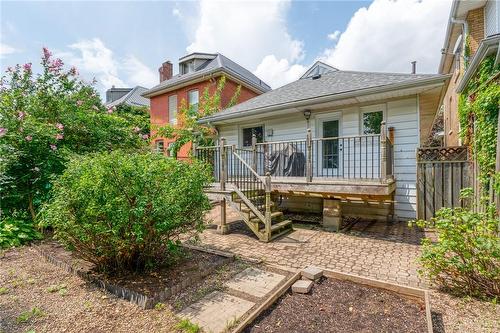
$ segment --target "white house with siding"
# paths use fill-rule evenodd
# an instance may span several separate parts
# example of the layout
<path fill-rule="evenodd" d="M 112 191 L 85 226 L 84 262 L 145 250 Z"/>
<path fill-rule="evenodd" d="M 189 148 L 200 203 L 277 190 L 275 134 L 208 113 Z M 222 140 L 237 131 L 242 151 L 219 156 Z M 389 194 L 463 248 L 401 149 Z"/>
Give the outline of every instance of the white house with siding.
<path fill-rule="evenodd" d="M 381 220 L 405 221 L 416 217 L 416 149 L 428 137 L 448 75 L 363 72 L 340 70 L 318 61 L 298 80 L 200 120 L 216 128 L 218 135 L 217 147 L 197 147 L 195 154 L 213 164 L 216 181 L 211 191 L 224 194 L 229 203 L 243 214 L 247 223 L 254 231 L 269 232 L 267 236 L 257 236 L 266 241 L 285 231 L 288 221 L 266 219 L 265 198 L 273 216 L 280 216 L 280 211 L 304 212 L 323 212 L 323 224 L 338 227 L 343 217 L 350 216 Z M 265 228 L 260 228 L 257 222 L 264 224 Z"/>

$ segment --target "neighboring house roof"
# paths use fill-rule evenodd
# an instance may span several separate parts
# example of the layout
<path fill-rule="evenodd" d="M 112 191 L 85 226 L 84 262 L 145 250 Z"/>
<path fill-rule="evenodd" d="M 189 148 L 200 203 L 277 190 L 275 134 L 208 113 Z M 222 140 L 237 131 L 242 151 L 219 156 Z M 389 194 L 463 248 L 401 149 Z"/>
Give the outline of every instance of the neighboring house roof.
<path fill-rule="evenodd" d="M 137 86 L 125 95 L 118 99 L 112 102 L 106 104 L 107 107 L 111 107 L 116 106 L 123 104 L 134 106 L 141 106 L 150 107 L 150 103 L 149 99 L 142 96 L 148 89 L 141 86 Z"/>
<path fill-rule="evenodd" d="M 145 97 L 150 97 L 164 93 L 172 90 L 180 85 L 185 84 L 216 73 L 221 72 L 236 79 L 241 81 L 259 92 L 266 92 L 270 90 L 270 86 L 261 80 L 251 72 L 230 59 L 219 53 L 215 53 L 213 59 L 209 59 L 201 65 L 196 68 L 195 71 L 187 74 L 177 74 L 170 79 L 166 80 L 146 91 L 143 95 Z M 188 58 L 191 55 L 188 55 L 180 59 Z"/>
<path fill-rule="evenodd" d="M 338 70 L 328 72 L 316 78 L 303 78 L 281 87 L 258 96 L 208 117 L 202 118 L 199 122 L 204 123 L 236 118 L 247 115 L 253 115 L 273 110 L 304 106 L 313 103 L 326 102 L 381 92 L 402 89 L 443 82 L 448 79 L 450 75 L 430 74 L 411 74 L 346 71 Z"/>

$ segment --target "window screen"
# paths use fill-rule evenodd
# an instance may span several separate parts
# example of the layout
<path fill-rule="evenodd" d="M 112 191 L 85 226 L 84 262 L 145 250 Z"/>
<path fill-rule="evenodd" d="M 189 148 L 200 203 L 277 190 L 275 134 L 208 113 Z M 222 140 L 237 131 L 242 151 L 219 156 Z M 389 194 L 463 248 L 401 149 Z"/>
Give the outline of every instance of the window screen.
<path fill-rule="evenodd" d="M 244 128 L 243 131 L 243 147 L 247 147 L 252 145 L 252 137 L 255 132 L 257 143 L 262 143 L 263 141 L 263 126 L 256 126 L 258 127 Z"/>

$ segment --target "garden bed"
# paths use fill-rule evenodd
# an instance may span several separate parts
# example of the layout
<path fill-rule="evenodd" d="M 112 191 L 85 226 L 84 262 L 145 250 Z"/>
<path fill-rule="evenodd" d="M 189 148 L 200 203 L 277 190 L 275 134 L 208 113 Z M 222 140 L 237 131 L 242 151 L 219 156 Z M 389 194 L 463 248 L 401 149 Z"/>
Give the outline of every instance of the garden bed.
<path fill-rule="evenodd" d="M 217 251 L 212 251 L 192 246 L 187 246 L 183 257 L 172 266 L 159 268 L 149 272 L 139 273 L 125 273 L 114 275 L 107 275 L 95 271 L 92 264 L 84 260 L 75 257 L 73 253 L 67 251 L 56 242 L 46 242 L 37 247 L 40 254 L 50 262 L 70 272 L 79 276 L 89 282 L 108 291 L 117 296 L 130 301 L 146 309 L 152 308 L 158 303 L 163 302 L 179 293 L 234 259 L 234 255 Z"/>
<path fill-rule="evenodd" d="M 282 295 L 273 295 L 275 302 L 270 299 L 269 306 L 262 307 L 252 314 L 248 318 L 235 332 L 253 332 L 367 332 L 432 332 L 432 327 L 427 293 L 422 290 L 400 286 L 379 281 L 331 271 L 324 271 L 325 276 L 315 282 L 311 291 L 307 294 L 293 293 L 291 288 L 284 289 Z M 294 279 L 301 278 L 299 273 Z M 293 278 L 288 284 L 293 283 Z"/>

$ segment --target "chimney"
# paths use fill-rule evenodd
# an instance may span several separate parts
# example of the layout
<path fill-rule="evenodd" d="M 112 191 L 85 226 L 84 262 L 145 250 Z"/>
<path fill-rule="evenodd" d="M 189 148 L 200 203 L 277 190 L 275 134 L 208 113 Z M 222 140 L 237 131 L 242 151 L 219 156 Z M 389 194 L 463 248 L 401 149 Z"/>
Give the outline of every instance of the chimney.
<path fill-rule="evenodd" d="M 412 70 L 411 74 L 416 74 L 416 64 L 417 62 L 415 61 L 413 61 L 411 62 L 412 66 Z"/>
<path fill-rule="evenodd" d="M 171 62 L 169 61 L 167 61 L 162 64 L 163 65 L 159 68 L 160 82 L 162 82 L 171 78 L 172 78 L 173 72 L 173 66 Z"/>

